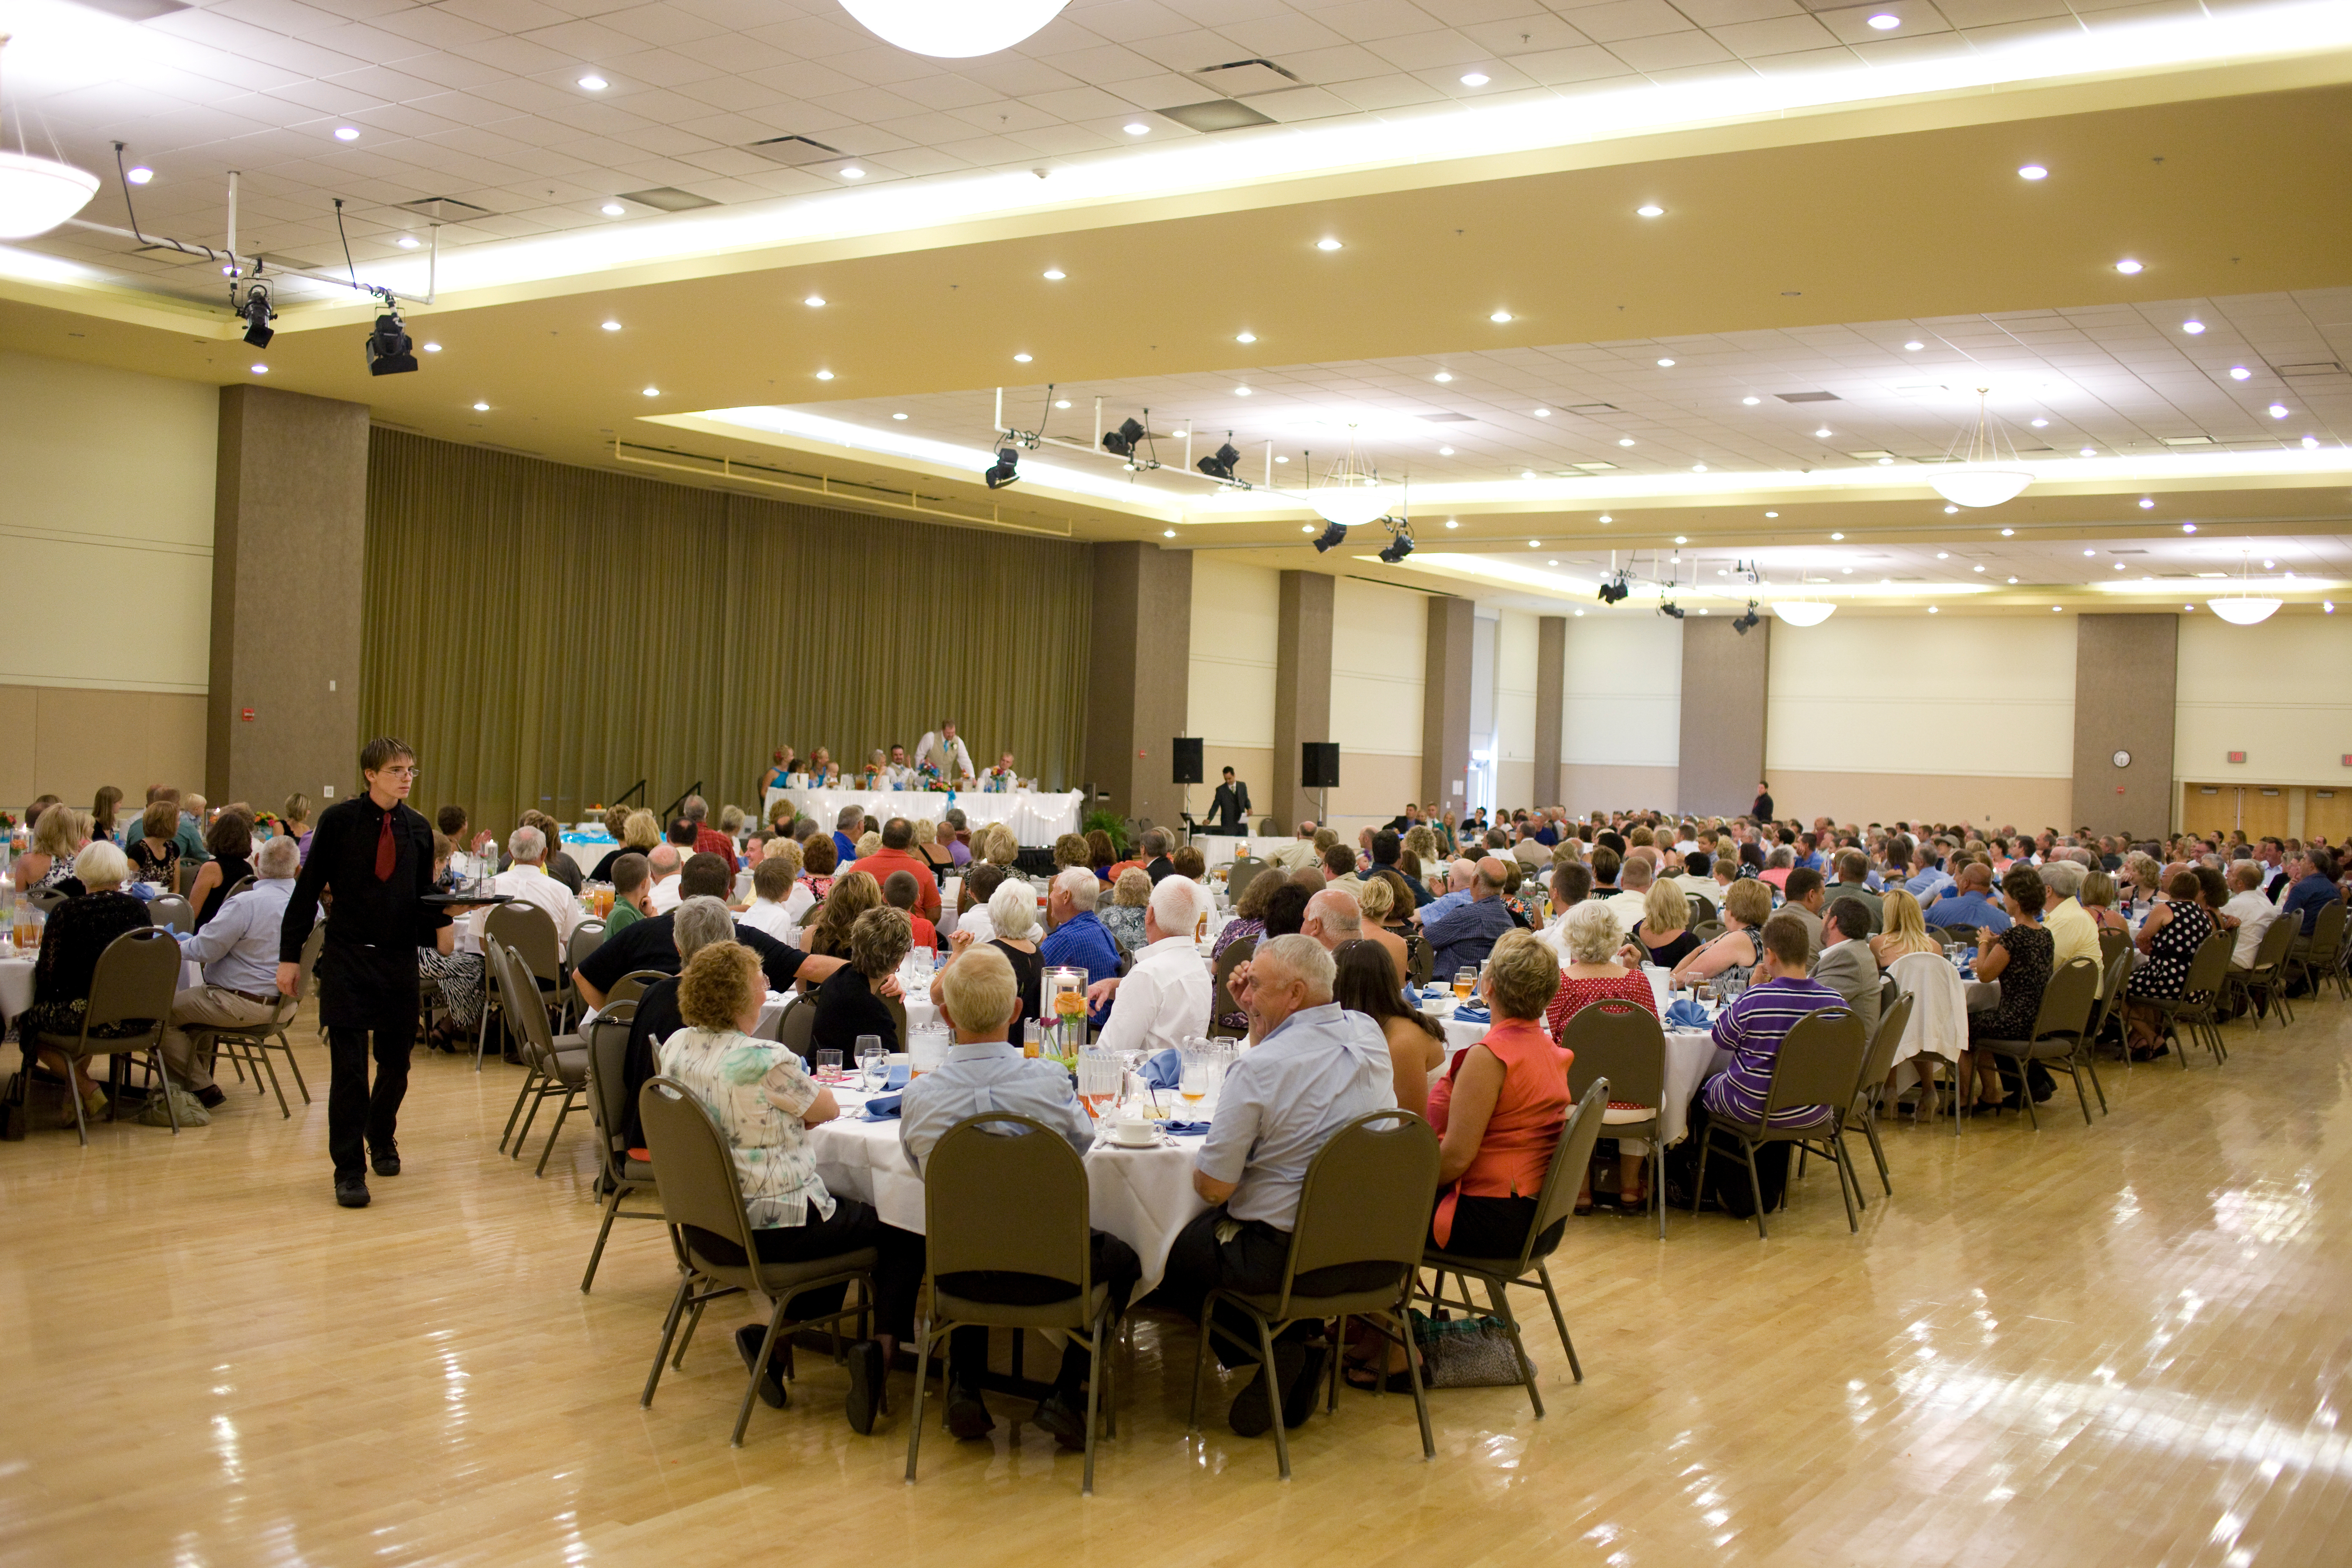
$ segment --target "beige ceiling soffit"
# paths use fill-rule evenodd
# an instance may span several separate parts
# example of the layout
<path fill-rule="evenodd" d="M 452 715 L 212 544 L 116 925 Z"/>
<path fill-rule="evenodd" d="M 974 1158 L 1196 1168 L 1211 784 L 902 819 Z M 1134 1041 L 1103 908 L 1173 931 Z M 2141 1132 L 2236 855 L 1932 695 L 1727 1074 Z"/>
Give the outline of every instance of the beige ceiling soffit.
<path fill-rule="evenodd" d="M 1036 204 L 960 221 L 717 244 L 695 237 L 754 215 L 757 204 L 645 222 L 639 232 L 676 234 L 677 253 L 636 262 L 572 268 L 556 275 L 467 288 L 462 281 L 468 253 L 562 243 L 564 237 L 497 242 L 444 251 L 438 310 L 463 309 L 887 255 L 1610 166 L 2319 87 L 2352 81 L 2352 50 L 2326 50 L 2214 65 L 2189 63 L 2022 83 L 1952 88 L 1900 99 L 1790 107 L 1714 121 L 1597 133 L 1544 147 L 1417 163 L 1391 162 L 1280 174 L 1162 195 L 1103 195 Z M 320 323 L 348 321 L 360 311 L 331 306 L 320 311 Z"/>
<path fill-rule="evenodd" d="M 1073 531 L 1066 520 L 1060 529 L 1031 526 L 1004 520 L 992 503 L 986 517 L 953 510 L 911 489 L 904 500 L 877 485 L 858 480 L 839 480 L 822 474 L 810 475 L 744 461 L 627 442 L 616 437 L 612 445 L 614 461 L 630 466 L 667 470 L 699 478 L 744 484 L 819 499 L 835 506 L 859 510 L 878 509 L 912 513 L 930 521 L 965 527 L 1068 538 Z"/>
<path fill-rule="evenodd" d="M 215 310 L 173 296 L 136 289 L 107 280 L 42 281 L 8 274 L 5 263 L 0 263 L 0 300 L 209 340 L 229 341 L 241 335 L 244 323 L 226 314 L 226 302 Z"/>

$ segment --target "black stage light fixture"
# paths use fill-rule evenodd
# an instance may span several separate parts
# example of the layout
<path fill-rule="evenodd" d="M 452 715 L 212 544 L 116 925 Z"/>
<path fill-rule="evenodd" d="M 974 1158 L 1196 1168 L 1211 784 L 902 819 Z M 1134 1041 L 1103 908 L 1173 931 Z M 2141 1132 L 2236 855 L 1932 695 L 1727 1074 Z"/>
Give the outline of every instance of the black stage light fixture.
<path fill-rule="evenodd" d="M 1220 447 L 1214 454 L 1198 460 L 1195 467 L 1202 474 L 1219 480 L 1232 480 L 1234 477 L 1234 469 L 1241 458 L 1241 453 L 1228 441 Z"/>
<path fill-rule="evenodd" d="M 1013 484 L 1020 477 L 1017 470 L 1019 454 L 1015 447 L 1006 447 L 999 448 L 995 464 L 983 472 L 983 478 L 988 487 L 992 489 Z"/>
<path fill-rule="evenodd" d="M 1131 458 L 1139 443 L 1143 441 L 1147 433 L 1145 427 L 1133 418 L 1129 416 L 1115 431 L 1108 432 L 1102 437 L 1102 446 L 1112 454 L 1125 458 Z"/>
<path fill-rule="evenodd" d="M 404 331 L 402 318 L 395 310 L 379 316 L 365 343 L 365 357 L 371 374 L 378 376 L 417 371 L 419 367 L 411 337 Z"/>
<path fill-rule="evenodd" d="M 1414 542 L 1409 531 L 1400 531 L 1386 547 L 1378 552 L 1378 558 L 1385 563 L 1397 564 L 1412 552 Z"/>
<path fill-rule="evenodd" d="M 1751 600 L 1748 604 L 1746 612 L 1732 623 L 1735 632 L 1743 636 L 1750 629 L 1760 623 L 1760 617 L 1758 613 L 1756 602 Z"/>
<path fill-rule="evenodd" d="M 1337 522 L 1329 522 L 1323 532 L 1315 539 L 1314 546 L 1318 552 L 1324 552 L 1344 542 L 1348 535 L 1348 527 Z"/>
<path fill-rule="evenodd" d="M 1613 605 L 1630 596 L 1630 588 L 1622 574 L 1602 583 L 1596 595 L 1602 604 Z"/>
<path fill-rule="evenodd" d="M 1679 620 L 1685 618 L 1685 612 L 1670 599 L 1661 603 L 1661 612 L 1667 616 Z"/>
<path fill-rule="evenodd" d="M 266 285 L 257 282 L 248 287 L 244 303 L 238 308 L 237 314 L 247 323 L 243 341 L 256 348 L 266 348 L 275 334 L 268 324 L 277 315 L 271 307 L 269 292 Z"/>

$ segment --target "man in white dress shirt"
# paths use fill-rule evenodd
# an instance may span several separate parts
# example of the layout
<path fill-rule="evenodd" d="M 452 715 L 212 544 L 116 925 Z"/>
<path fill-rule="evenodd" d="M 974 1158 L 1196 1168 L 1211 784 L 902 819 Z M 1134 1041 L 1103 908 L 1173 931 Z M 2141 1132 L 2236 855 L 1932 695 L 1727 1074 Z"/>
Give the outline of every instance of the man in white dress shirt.
<path fill-rule="evenodd" d="M 1634 925 L 1644 918 L 1646 897 L 1654 879 L 1654 867 L 1646 856 L 1634 852 L 1622 861 L 1620 871 L 1621 890 L 1604 900 L 1605 904 L 1618 916 L 1622 928 L 1630 932 Z"/>
<path fill-rule="evenodd" d="M 2279 918 L 2280 910 L 2264 896 L 2263 889 L 2266 868 L 2258 859 L 2232 859 L 2225 876 L 2231 895 L 2220 912 L 2238 919 L 2230 965 L 2237 970 L 2250 969 L 2270 926 Z"/>
<path fill-rule="evenodd" d="M 488 890 L 539 906 L 551 917 L 557 932 L 559 952 L 563 952 L 574 929 L 587 917 L 578 900 L 562 884 L 545 873 L 544 864 L 549 846 L 542 831 L 528 826 L 516 828 L 508 840 L 510 868 L 489 879 Z M 486 906 L 465 917 L 477 952 L 492 906 Z"/>
<path fill-rule="evenodd" d="M 656 846 L 647 858 L 652 880 L 646 895 L 646 907 L 651 915 L 657 916 L 673 912 L 681 901 L 680 877 L 683 862 L 678 847 L 666 843 Z"/>
<path fill-rule="evenodd" d="M 1171 874 L 1154 887 L 1145 914 L 1146 948 L 1138 953 L 1128 975 L 1100 982 L 1089 989 L 1089 1000 L 1098 1005 L 1102 995 L 1116 996 L 1109 1016 L 1100 1034 L 1098 1046 L 1107 1051 L 1139 1050 L 1154 1054 L 1207 1032 L 1213 991 L 1207 964 L 1201 959 L 1194 937 L 1198 918 L 1206 906 L 1207 891 L 1189 878 Z"/>
<path fill-rule="evenodd" d="M 934 731 L 926 732 L 919 742 L 915 757 L 916 766 L 929 765 L 943 781 L 974 778 L 977 773 L 969 751 L 958 733 L 954 721 L 945 721 Z"/>

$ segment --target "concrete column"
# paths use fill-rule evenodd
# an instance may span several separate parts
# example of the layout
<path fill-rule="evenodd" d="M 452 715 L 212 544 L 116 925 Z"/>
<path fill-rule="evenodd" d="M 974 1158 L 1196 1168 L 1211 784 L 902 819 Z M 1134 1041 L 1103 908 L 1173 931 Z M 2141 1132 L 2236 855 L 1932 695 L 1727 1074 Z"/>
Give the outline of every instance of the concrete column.
<path fill-rule="evenodd" d="M 1321 573 L 1286 570 L 1280 574 L 1275 706 L 1274 784 L 1260 811 L 1273 818 L 1278 832 L 1292 832 L 1298 822 L 1317 816 L 1316 795 L 1302 787 L 1302 742 L 1329 741 L 1332 635 L 1336 579 Z"/>
<path fill-rule="evenodd" d="M 1424 678 L 1421 794 L 1423 801 L 1437 801 L 1440 809 L 1465 810 L 1470 745 L 1475 620 L 1475 601 L 1458 596 L 1432 596 L 1428 607 Z"/>
<path fill-rule="evenodd" d="M 1538 621 L 1535 740 L 1533 765 L 1533 796 L 1528 805 L 1538 806 L 1560 804 L 1562 759 L 1564 748 L 1563 721 L 1567 618 L 1563 616 L 1542 616 Z"/>
<path fill-rule="evenodd" d="M 1179 826 L 1184 790 L 1173 783 L 1172 739 L 1183 732 L 1187 716 L 1192 579 L 1192 553 L 1141 542 L 1108 542 L 1091 545 L 1093 624 L 1085 745 L 1086 776 L 1110 797 L 1092 804 L 1161 826 Z"/>
<path fill-rule="evenodd" d="M 1730 816 L 1748 812 L 1764 772 L 1769 677 L 1769 644 L 1774 618 L 1768 615 L 1744 636 L 1735 631 L 1732 617 L 1690 617 L 1683 621 L 1678 801 L 1679 810 L 1694 815 Z"/>
<path fill-rule="evenodd" d="M 2077 617 L 2076 690 L 2074 699 L 2072 811 L 2066 827 L 2087 825 L 2097 834 L 2123 832 L 2135 838 L 2158 838 L 2171 830 L 2176 791 L 2173 769 L 2179 616 L 2167 614 L 2085 614 Z M 2118 769 L 2113 760 L 2118 751 L 2130 752 L 2129 765 Z"/>
<path fill-rule="evenodd" d="M 239 799 L 275 811 L 290 791 L 308 793 L 316 808 L 356 788 L 370 410 L 366 405 L 240 384 L 220 390 L 206 731 L 205 794 L 215 805 Z"/>

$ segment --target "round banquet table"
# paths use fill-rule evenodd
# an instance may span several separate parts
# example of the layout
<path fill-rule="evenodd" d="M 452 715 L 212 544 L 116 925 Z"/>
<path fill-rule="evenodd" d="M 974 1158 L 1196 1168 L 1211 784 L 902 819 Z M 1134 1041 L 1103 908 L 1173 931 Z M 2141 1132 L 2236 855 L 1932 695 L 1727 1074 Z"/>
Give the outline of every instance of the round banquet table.
<path fill-rule="evenodd" d="M 12 956 L 0 957 L 0 1026 L 11 1025 L 19 1015 L 31 1005 L 34 999 L 36 959 L 31 956 Z M 180 985 L 184 989 L 203 984 L 201 966 L 192 961 L 184 960 Z"/>
<path fill-rule="evenodd" d="M 1680 1142 L 1687 1134 L 1687 1108 L 1705 1078 L 1728 1065 L 1732 1054 L 1718 1047 L 1708 1030 L 1665 1028 L 1664 1099 L 1660 1119 L 1663 1142 L 1669 1145 Z M 1455 1055 L 1484 1037 L 1490 1026 L 1487 1021 L 1454 1019 L 1454 1000 L 1448 996 L 1422 1002 L 1422 1010 L 1444 1027 L 1448 1065 Z"/>
<path fill-rule="evenodd" d="M 1011 827 L 1022 847 L 1049 847 L 1059 836 L 1080 832 L 1085 792 L 1075 790 L 1057 794 L 1038 792 L 807 790 L 770 788 L 763 798 L 761 819 L 767 821 L 778 800 L 790 800 L 797 810 L 823 825 L 834 824 L 842 807 L 854 805 L 881 821 L 895 816 L 939 821 L 950 807 L 962 810 L 971 827 L 1000 821 Z"/>

